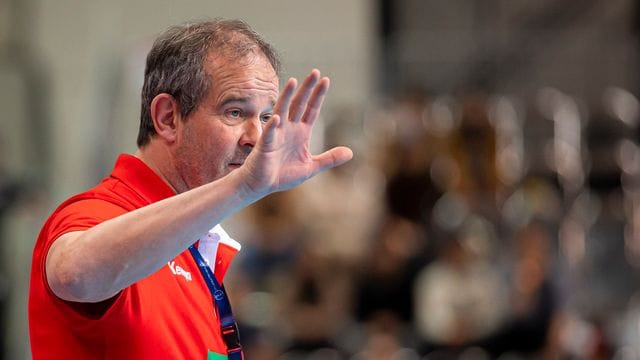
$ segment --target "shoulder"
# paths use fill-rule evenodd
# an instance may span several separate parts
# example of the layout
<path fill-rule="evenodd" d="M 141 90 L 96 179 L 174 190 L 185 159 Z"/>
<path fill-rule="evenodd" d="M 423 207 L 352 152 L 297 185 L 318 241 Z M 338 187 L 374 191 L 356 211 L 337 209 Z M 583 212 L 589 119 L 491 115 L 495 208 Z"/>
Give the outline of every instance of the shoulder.
<path fill-rule="evenodd" d="M 41 236 L 51 240 L 71 231 L 80 231 L 88 229 L 100 223 L 128 212 L 129 211 L 122 206 L 104 199 L 96 198 L 83 198 L 73 201 L 68 201 L 60 205 L 50 216 L 42 230 Z"/>
<path fill-rule="evenodd" d="M 93 188 L 70 198 L 63 202 L 53 211 L 44 227 L 54 233 L 52 238 L 56 238 L 62 234 L 71 231 L 85 230 L 105 221 L 131 211 L 144 205 L 138 195 L 119 180 L 109 177 L 104 180 Z"/>

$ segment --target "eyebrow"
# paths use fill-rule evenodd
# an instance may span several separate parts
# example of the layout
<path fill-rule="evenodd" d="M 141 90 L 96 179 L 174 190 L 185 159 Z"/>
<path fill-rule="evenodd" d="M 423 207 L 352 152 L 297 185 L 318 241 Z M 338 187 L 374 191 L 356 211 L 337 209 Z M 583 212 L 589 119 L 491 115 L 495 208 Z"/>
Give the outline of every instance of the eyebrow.
<path fill-rule="evenodd" d="M 250 97 L 230 96 L 226 98 L 220 103 L 220 106 L 225 106 L 231 103 L 247 103 L 250 101 Z"/>
<path fill-rule="evenodd" d="M 250 97 L 236 96 L 229 96 L 222 101 L 220 105 L 222 107 L 232 103 L 240 103 L 244 104 L 250 102 L 251 98 Z M 275 107 L 276 101 L 272 99 L 270 101 L 271 108 Z"/>

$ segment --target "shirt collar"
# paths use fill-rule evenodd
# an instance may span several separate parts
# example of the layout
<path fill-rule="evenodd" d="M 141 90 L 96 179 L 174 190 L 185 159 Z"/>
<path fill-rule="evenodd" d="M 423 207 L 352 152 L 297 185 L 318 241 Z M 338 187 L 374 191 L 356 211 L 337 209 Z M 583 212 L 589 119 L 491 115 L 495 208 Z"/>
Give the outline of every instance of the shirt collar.
<path fill-rule="evenodd" d="M 118 179 L 129 186 L 137 193 L 150 203 L 156 202 L 175 195 L 175 191 L 157 174 L 146 164 L 142 160 L 135 156 L 128 154 L 121 154 L 116 161 L 111 177 Z"/>

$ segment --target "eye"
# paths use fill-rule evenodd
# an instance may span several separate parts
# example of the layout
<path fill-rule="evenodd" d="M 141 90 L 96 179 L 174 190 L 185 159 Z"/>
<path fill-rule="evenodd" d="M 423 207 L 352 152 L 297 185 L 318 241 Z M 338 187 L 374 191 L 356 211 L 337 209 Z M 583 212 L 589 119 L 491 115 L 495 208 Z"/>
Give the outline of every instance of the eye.
<path fill-rule="evenodd" d="M 234 118 L 239 118 L 242 114 L 243 113 L 239 110 L 235 109 L 231 110 L 230 109 L 227 113 L 229 117 Z"/>
<path fill-rule="evenodd" d="M 264 123 L 266 123 L 271 119 L 272 115 L 271 113 L 266 113 L 261 116 L 261 121 Z"/>

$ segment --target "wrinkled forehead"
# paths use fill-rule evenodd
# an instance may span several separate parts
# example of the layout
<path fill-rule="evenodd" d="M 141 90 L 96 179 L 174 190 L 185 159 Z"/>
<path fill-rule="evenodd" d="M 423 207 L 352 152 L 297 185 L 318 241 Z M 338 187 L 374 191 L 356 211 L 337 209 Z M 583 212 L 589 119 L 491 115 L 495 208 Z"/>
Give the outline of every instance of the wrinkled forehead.
<path fill-rule="evenodd" d="M 257 78 L 261 81 L 266 82 L 274 82 L 277 89 L 279 80 L 277 72 L 265 54 L 256 46 L 251 47 L 239 48 L 228 48 L 224 50 L 210 51 L 207 56 L 204 66 L 204 71 L 214 87 L 221 80 L 230 76 L 243 76 L 247 78 Z"/>
<path fill-rule="evenodd" d="M 259 52 L 246 54 L 241 58 L 235 58 L 220 56 L 214 56 L 209 58 L 205 66 L 210 83 L 210 87 L 208 96 L 214 103 L 219 104 L 225 103 L 231 99 L 241 99 L 260 98 L 269 103 L 275 103 L 279 93 L 279 84 L 278 77 L 271 64 L 265 56 Z"/>
<path fill-rule="evenodd" d="M 232 76 L 256 77 L 263 81 L 272 81 L 278 84 L 278 76 L 272 65 L 264 54 L 258 49 L 241 55 L 235 54 L 232 56 L 227 56 L 226 54 L 212 53 L 207 57 L 204 68 L 206 74 L 211 80 L 215 81 Z"/>

